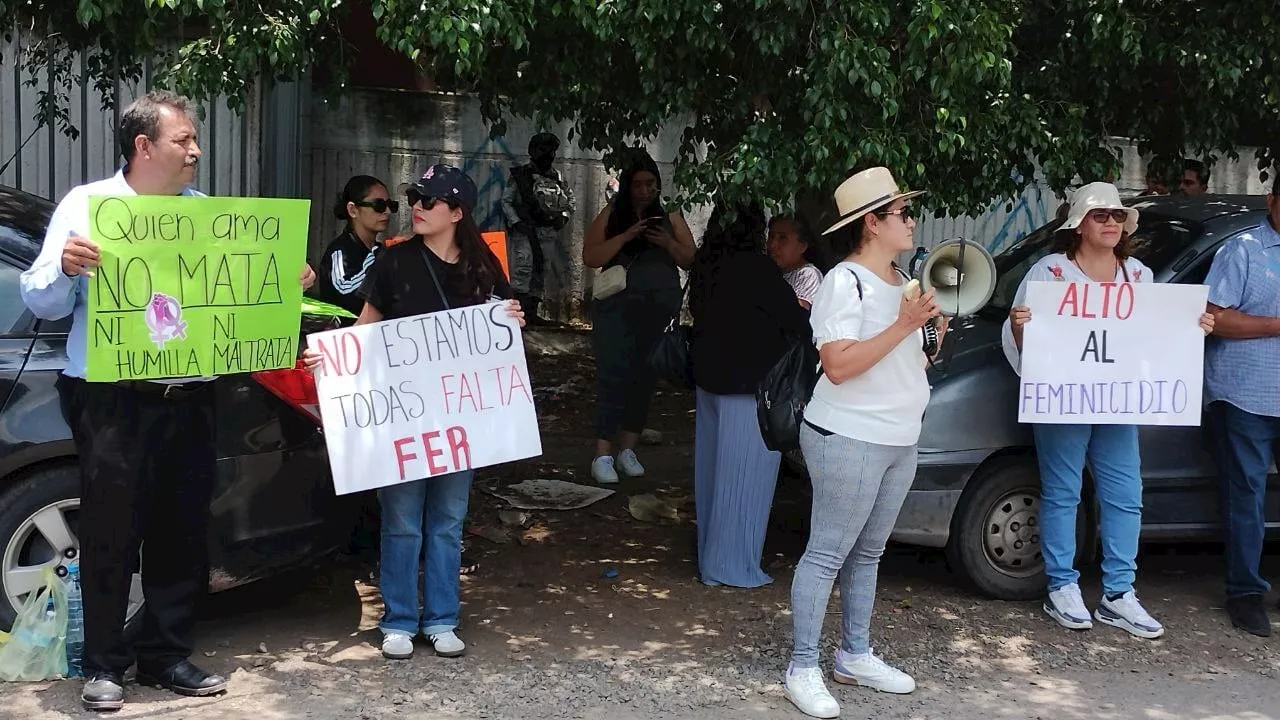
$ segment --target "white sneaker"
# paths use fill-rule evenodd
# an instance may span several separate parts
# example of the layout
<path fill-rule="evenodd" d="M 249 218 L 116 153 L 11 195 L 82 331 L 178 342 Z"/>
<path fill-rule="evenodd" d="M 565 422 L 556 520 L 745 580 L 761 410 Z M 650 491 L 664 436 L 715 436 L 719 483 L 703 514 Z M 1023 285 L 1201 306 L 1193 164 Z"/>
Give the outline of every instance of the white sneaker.
<path fill-rule="evenodd" d="M 615 462 L 613 457 L 609 456 L 600 456 L 595 459 L 592 464 L 591 469 L 592 478 L 599 484 L 615 484 L 619 482 L 619 477 L 615 467 Z"/>
<path fill-rule="evenodd" d="M 914 679 L 909 675 L 886 663 L 870 651 L 865 654 L 857 655 L 838 649 L 833 676 L 837 683 L 863 686 L 882 692 L 897 694 L 908 694 L 914 692 L 916 685 Z"/>
<path fill-rule="evenodd" d="M 802 712 L 815 718 L 837 718 L 841 709 L 839 704 L 826 688 L 820 668 L 793 669 L 789 666 L 784 679 L 784 694 Z"/>
<path fill-rule="evenodd" d="M 624 449 L 618 454 L 617 461 L 618 468 L 621 472 L 629 477 L 636 478 L 645 476 L 645 470 L 638 460 L 635 451 L 631 449 Z"/>
<path fill-rule="evenodd" d="M 385 631 L 381 647 L 383 657 L 390 659 L 410 659 L 414 653 L 413 635 L 398 631 Z"/>
<path fill-rule="evenodd" d="M 1078 585 L 1073 583 L 1051 592 L 1043 605 L 1043 610 L 1065 628 L 1076 630 L 1087 630 L 1093 627 L 1088 611 L 1084 604 Z"/>
<path fill-rule="evenodd" d="M 1122 629 L 1139 638 L 1154 639 L 1161 637 L 1164 633 L 1164 627 L 1148 614 L 1138 600 L 1134 591 L 1131 590 L 1116 600 L 1108 600 L 1104 595 L 1095 613 L 1095 618 L 1100 622 Z"/>
<path fill-rule="evenodd" d="M 428 636 L 437 656 L 449 658 L 458 657 L 464 654 L 466 649 L 465 643 L 452 631 L 448 631 Z"/>

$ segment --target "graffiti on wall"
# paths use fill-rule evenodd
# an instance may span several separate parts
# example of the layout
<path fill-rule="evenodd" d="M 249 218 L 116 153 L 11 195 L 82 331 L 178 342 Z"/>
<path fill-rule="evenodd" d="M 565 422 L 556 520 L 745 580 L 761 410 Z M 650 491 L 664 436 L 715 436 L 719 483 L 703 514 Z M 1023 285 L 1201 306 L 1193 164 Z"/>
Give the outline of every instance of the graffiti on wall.
<path fill-rule="evenodd" d="M 501 229 L 505 227 L 505 217 L 501 201 L 510 178 L 510 171 L 520 158 L 512 150 L 504 137 L 486 139 L 474 149 L 462 156 L 460 166 L 477 184 L 479 198 L 475 218 L 479 226 L 484 229 Z"/>

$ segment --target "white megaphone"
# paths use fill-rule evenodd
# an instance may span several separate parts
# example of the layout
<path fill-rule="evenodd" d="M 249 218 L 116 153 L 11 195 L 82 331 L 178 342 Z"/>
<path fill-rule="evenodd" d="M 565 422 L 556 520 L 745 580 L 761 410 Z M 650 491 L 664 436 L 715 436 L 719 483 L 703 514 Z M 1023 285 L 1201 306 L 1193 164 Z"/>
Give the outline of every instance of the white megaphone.
<path fill-rule="evenodd" d="M 935 290 L 935 299 L 943 315 L 951 316 L 967 316 L 975 314 L 989 302 L 996 287 L 997 272 L 994 260 L 990 253 L 978 243 L 960 238 L 943 241 L 926 255 L 915 271 L 922 292 Z"/>

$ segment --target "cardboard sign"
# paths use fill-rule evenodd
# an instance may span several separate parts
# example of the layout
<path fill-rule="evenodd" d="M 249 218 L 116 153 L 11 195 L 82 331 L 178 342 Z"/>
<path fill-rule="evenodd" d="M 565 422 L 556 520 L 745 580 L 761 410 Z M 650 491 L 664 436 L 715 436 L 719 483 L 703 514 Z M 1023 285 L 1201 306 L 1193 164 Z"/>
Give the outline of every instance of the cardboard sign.
<path fill-rule="evenodd" d="M 1018 421 L 1030 423 L 1195 426 L 1200 425 L 1203 382 L 1204 334 L 1198 322 L 1206 307 L 1208 286 L 1153 283 L 1070 283 L 1049 281 L 1028 283 L 1026 301 L 1033 319 L 1024 327 Z"/>
<path fill-rule="evenodd" d="M 518 321 L 507 316 L 505 301 L 312 334 L 306 342 L 323 357 L 316 383 L 336 494 L 346 494 L 541 455 L 541 441 Z"/>
<path fill-rule="evenodd" d="M 260 371 L 294 366 L 303 291 L 298 280 L 305 262 L 309 206 L 307 200 L 195 197 L 114 196 L 90 198 L 90 239 L 100 246 L 101 264 L 88 284 L 87 380 L 100 382 L 123 380 L 194 377 Z"/>

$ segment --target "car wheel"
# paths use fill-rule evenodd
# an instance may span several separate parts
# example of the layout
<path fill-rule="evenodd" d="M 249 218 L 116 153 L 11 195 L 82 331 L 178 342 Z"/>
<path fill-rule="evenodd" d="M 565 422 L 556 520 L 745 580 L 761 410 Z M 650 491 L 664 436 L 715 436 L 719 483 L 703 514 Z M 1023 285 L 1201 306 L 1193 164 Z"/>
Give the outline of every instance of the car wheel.
<path fill-rule="evenodd" d="M 1040 480 L 1035 457 L 1029 455 L 997 459 L 979 471 L 968 484 L 952 519 L 950 539 L 946 549 L 950 564 L 961 572 L 982 592 L 996 599 L 1009 600 L 1027 600 L 1042 597 L 1046 591 L 1043 556 L 1041 551 L 1039 522 L 1040 500 Z M 1097 541 L 1091 501 L 1085 499 L 1078 514 L 1077 539 L 1077 565 L 1090 562 Z"/>
<path fill-rule="evenodd" d="M 69 564 L 79 553 L 78 527 L 80 500 L 80 482 L 78 470 L 75 465 L 58 465 L 38 469 L 4 488 L 0 495 L 0 547 L 4 548 L 0 560 L 0 628 L 9 628 L 31 592 L 38 592 L 44 587 L 43 568 Z M 127 631 L 132 632 L 141 618 L 143 598 L 140 574 L 134 572 L 127 613 Z"/>

